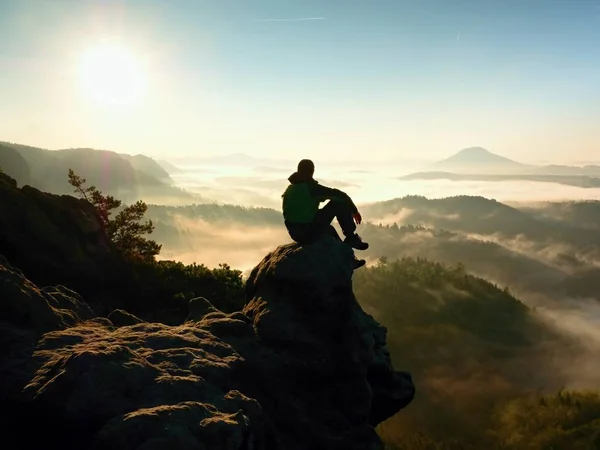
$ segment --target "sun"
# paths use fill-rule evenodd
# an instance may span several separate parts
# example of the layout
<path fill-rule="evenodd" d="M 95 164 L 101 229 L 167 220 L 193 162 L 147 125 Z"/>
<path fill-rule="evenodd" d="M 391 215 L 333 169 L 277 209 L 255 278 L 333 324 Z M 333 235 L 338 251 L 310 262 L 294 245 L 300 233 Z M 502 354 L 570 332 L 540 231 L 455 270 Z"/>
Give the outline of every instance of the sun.
<path fill-rule="evenodd" d="M 128 106 L 139 100 L 145 92 L 147 79 L 145 69 L 141 61 L 130 51 L 126 47 L 110 43 L 105 43 L 88 49 L 82 55 L 80 63 L 80 79 L 85 94 L 93 100 L 106 105 L 121 106 Z"/>

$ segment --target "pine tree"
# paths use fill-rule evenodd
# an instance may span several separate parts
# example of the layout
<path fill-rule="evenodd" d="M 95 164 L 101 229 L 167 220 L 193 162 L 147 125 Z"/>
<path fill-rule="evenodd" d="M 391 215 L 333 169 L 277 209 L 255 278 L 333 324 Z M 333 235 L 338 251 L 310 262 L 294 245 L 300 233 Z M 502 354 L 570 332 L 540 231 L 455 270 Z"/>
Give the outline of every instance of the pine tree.
<path fill-rule="evenodd" d="M 147 210 L 147 205 L 141 200 L 131 205 L 126 206 L 122 209 L 111 219 L 112 211 L 121 207 L 122 202 L 112 196 L 103 194 L 94 186 L 84 187 L 86 179 L 75 174 L 73 170 L 69 169 L 68 174 L 69 184 L 75 188 L 74 192 L 94 205 L 99 215 L 104 229 L 110 239 L 128 259 L 135 261 L 154 261 L 154 257 L 159 254 L 162 246 L 142 235 L 153 233 L 154 226 L 151 220 L 141 223 L 143 217 Z"/>

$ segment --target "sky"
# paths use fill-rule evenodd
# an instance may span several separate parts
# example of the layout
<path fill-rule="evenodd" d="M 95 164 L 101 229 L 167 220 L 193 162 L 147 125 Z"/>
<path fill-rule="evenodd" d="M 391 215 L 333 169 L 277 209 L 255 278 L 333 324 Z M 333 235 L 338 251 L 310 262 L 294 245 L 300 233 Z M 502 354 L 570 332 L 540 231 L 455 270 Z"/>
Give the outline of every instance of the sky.
<path fill-rule="evenodd" d="M 50 148 L 90 147 L 165 158 L 180 156 L 210 156 L 241 152 L 260 157 L 371 160 L 444 158 L 466 147 L 477 146 L 525 162 L 600 161 L 600 0 L 78 0 L 4 0 L 0 4 L 0 140 Z"/>

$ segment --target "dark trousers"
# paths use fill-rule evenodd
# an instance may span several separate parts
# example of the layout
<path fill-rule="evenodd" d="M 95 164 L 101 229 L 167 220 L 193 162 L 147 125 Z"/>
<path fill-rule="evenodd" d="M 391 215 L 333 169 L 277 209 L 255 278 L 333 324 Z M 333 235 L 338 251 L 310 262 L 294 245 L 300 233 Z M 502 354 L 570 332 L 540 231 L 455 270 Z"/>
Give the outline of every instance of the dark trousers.
<path fill-rule="evenodd" d="M 356 230 L 356 226 L 352 216 L 352 211 L 348 205 L 342 201 L 336 201 L 330 200 L 325 206 L 317 211 L 314 221 L 307 224 L 284 222 L 287 228 L 291 238 L 295 241 L 301 244 L 307 244 L 319 239 L 322 235 L 329 234 L 341 241 L 341 239 L 335 229 L 330 223 L 336 218 L 342 230 L 346 237 L 354 234 Z"/>

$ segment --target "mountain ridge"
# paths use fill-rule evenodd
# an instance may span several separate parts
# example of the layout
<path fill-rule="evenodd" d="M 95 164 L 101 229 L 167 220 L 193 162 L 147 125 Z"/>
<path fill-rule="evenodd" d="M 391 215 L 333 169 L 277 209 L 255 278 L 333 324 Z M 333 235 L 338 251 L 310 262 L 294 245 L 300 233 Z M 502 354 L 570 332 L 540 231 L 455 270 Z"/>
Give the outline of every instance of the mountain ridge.
<path fill-rule="evenodd" d="M 10 156 L 9 152 L 17 152 L 27 165 L 29 176 L 25 177 L 11 168 L 7 173 L 17 178 L 20 184 L 29 184 L 43 191 L 59 194 L 70 194 L 74 190 L 68 183 L 68 169 L 73 169 L 75 173 L 85 178 L 89 184 L 94 185 L 104 192 L 118 197 L 125 201 L 135 201 L 144 196 L 169 196 L 173 198 L 181 198 L 194 199 L 194 195 L 176 187 L 168 172 L 153 159 L 143 154 L 129 155 L 107 150 L 101 150 L 86 148 L 77 148 L 53 150 L 7 142 L 0 142 L 0 161 L 8 159 L 14 160 L 14 156 Z"/>

